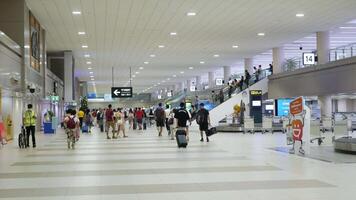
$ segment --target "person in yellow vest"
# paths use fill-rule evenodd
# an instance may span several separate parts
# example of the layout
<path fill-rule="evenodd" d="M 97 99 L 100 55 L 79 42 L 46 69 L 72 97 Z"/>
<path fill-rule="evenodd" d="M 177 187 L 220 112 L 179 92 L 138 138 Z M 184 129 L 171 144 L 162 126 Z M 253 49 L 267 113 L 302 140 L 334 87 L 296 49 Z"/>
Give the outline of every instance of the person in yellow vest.
<path fill-rule="evenodd" d="M 81 108 L 78 113 L 78 118 L 80 122 L 80 129 L 82 129 L 84 116 L 85 114 L 83 110 Z"/>
<path fill-rule="evenodd" d="M 33 148 L 37 148 L 36 147 L 35 130 L 36 122 L 37 119 L 36 114 L 33 110 L 32 108 L 33 108 L 32 104 L 28 104 L 27 107 L 28 108 L 25 112 L 23 117 L 24 125 L 26 129 L 26 147 L 29 147 L 29 138 L 31 134 L 32 140 L 32 142 Z"/>

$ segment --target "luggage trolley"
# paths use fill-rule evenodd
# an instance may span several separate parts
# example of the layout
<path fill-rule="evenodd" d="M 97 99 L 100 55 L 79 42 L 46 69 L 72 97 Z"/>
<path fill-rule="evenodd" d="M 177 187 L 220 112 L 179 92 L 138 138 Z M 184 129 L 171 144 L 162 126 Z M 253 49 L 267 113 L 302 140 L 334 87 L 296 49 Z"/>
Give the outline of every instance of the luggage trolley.
<path fill-rule="evenodd" d="M 315 142 L 313 141 L 318 141 L 318 145 L 321 145 L 322 144 L 324 139 L 326 138 L 320 134 L 322 134 L 320 130 L 320 121 L 318 120 L 311 120 L 310 125 L 310 135 L 311 137 L 310 142 L 313 143 Z"/>
<path fill-rule="evenodd" d="M 245 117 L 244 120 L 244 132 L 243 132 L 244 134 L 248 132 L 250 132 L 252 134 L 256 133 L 255 132 L 255 130 L 254 119 L 249 117 Z"/>
<path fill-rule="evenodd" d="M 321 129 L 324 134 L 327 130 L 328 131 L 334 132 L 334 126 L 333 119 L 328 117 L 324 117 L 323 119 L 322 117 L 322 125 Z"/>
<path fill-rule="evenodd" d="M 273 123 L 272 117 L 263 117 L 262 126 L 262 134 L 266 133 L 267 132 L 271 132 L 273 135 L 273 130 L 272 123 L 273 125 L 272 121 Z"/>

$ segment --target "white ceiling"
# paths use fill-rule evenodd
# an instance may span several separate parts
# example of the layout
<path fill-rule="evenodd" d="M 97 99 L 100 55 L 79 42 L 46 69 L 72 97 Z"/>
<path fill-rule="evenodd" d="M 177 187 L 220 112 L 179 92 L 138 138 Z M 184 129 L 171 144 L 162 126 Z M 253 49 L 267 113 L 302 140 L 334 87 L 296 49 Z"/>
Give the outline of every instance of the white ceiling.
<path fill-rule="evenodd" d="M 97 93 L 109 93 L 111 84 L 111 67 L 115 68 L 115 82 L 117 86 L 124 85 L 129 79 L 129 66 L 134 72 L 139 71 L 133 82 L 134 91 L 139 92 L 160 82 L 160 86 L 154 87 L 149 91 L 154 91 L 158 87 L 169 86 L 197 75 L 203 75 L 209 71 L 218 69 L 225 65 L 242 67 L 241 59 L 254 56 L 277 46 L 295 41 L 318 31 L 328 30 L 356 18 L 356 0 L 220 0 L 27 0 L 29 7 L 47 31 L 47 42 L 49 51 L 70 50 L 74 52 L 76 60 L 76 73 L 81 80 L 90 80 L 87 61 L 91 61 L 95 79 L 95 86 Z M 185 14 L 191 11 L 197 12 L 197 16 L 189 17 Z M 304 13 L 306 17 L 300 18 L 296 17 L 296 13 Z M 82 15 L 73 15 L 72 11 L 81 11 Z M 264 38 L 256 35 L 260 32 L 265 32 Z M 87 35 L 78 35 L 78 31 L 85 31 Z M 177 32 L 177 36 L 170 36 L 169 32 Z M 231 48 L 234 44 L 239 45 L 238 49 Z M 90 54 L 91 58 L 85 58 L 83 54 Z M 81 45 L 88 45 L 88 49 L 83 49 Z M 212 56 L 219 53 L 218 59 Z M 162 44 L 166 48 L 157 48 Z M 154 59 L 149 56 L 155 54 Z M 206 61 L 200 65 L 199 61 Z M 193 71 L 187 68 L 194 67 Z M 147 60 L 149 64 L 143 64 Z M 138 69 L 144 67 L 143 71 Z M 184 70 L 184 74 L 179 73 Z M 174 73 L 177 77 L 173 78 Z"/>

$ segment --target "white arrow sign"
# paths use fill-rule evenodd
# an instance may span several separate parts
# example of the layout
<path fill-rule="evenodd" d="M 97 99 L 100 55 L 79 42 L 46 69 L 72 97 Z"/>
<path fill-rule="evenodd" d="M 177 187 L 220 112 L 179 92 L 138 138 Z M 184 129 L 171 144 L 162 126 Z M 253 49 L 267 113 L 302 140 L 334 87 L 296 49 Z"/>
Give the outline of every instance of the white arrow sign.
<path fill-rule="evenodd" d="M 122 93 L 117 89 L 114 91 L 114 93 L 117 97 L 118 95 L 118 94 Z"/>

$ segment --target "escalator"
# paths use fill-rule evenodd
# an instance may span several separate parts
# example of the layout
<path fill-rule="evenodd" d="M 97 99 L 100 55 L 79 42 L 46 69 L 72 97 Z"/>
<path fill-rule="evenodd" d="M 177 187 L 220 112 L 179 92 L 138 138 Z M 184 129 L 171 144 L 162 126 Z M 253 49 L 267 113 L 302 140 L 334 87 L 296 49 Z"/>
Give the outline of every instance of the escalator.
<path fill-rule="evenodd" d="M 240 104 L 241 100 L 245 103 L 246 107 L 246 109 L 245 113 L 249 113 L 249 91 L 252 90 L 262 90 L 262 95 L 267 93 L 268 91 L 268 80 L 267 76 L 270 75 L 265 71 L 260 78 L 260 80 L 256 82 L 252 78 L 250 86 L 240 91 L 239 90 L 232 94 L 232 97 L 228 99 L 222 103 L 218 105 L 210 111 L 210 117 L 212 126 L 217 126 L 221 120 L 222 120 L 233 113 L 233 108 L 236 104 Z M 227 96 L 226 93 L 226 87 L 224 90 L 224 95 Z"/>

